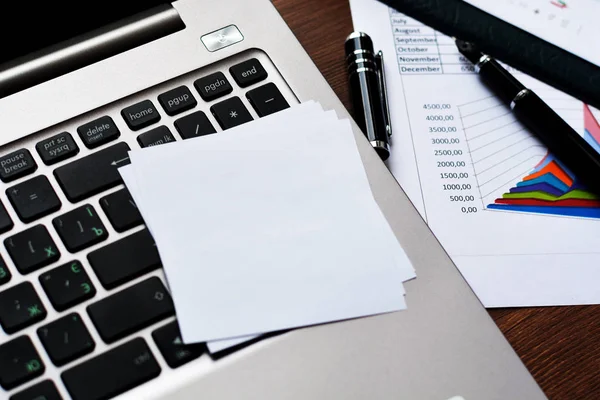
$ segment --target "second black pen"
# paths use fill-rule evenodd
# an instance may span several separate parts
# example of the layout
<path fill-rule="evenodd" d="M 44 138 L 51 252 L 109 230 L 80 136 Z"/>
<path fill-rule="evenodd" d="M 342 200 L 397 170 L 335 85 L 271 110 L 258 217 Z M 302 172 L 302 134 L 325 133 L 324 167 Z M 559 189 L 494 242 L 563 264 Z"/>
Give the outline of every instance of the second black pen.
<path fill-rule="evenodd" d="M 536 136 L 582 183 L 595 193 L 600 194 L 600 154 L 588 143 L 565 121 L 540 98 L 532 91 L 523 85 L 495 60 L 479 51 L 475 45 L 456 39 L 456 44 L 460 52 L 475 65 L 475 69 L 485 83 L 505 104 L 509 105 L 516 118 Z"/>

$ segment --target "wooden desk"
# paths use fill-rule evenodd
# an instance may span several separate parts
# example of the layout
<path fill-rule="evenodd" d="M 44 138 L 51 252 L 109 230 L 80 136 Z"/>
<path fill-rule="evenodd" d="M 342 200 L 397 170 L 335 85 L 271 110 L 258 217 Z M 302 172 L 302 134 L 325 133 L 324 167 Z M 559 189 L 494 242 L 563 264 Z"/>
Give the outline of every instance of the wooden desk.
<path fill-rule="evenodd" d="M 600 399 L 600 306 L 572 306 L 564 307 L 497 309 L 489 310 L 490 314 L 549 398 L 556 400 Z M 343 47 L 344 38 L 353 31 L 348 0 L 273 0 L 274 4 L 327 80 L 349 110 L 350 104 Z"/>

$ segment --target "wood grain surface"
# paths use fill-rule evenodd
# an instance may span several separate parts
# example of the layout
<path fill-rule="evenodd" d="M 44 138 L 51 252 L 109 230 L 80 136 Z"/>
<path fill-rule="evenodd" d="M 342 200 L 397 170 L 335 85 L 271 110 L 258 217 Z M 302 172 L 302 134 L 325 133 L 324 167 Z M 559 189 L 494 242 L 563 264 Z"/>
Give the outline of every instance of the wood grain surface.
<path fill-rule="evenodd" d="M 541 387 L 549 398 L 559 400 L 600 399 L 600 306 L 570 306 L 566 307 L 551 307 L 496 309 L 489 309 L 490 314 Z M 348 0 L 272 0 L 274 4 L 322 73 L 344 104 L 349 108 L 350 102 L 344 58 L 343 43 L 347 35 L 353 31 Z"/>

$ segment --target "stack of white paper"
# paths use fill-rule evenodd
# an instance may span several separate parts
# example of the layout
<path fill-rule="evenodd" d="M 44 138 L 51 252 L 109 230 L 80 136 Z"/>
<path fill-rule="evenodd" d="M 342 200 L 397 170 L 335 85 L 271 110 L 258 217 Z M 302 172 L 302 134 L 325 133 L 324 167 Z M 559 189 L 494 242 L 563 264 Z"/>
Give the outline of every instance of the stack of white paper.
<path fill-rule="evenodd" d="M 402 282 L 415 277 L 414 270 L 373 198 L 348 120 L 338 120 L 334 112 L 324 112 L 318 103 L 310 102 L 221 133 L 130 152 L 131 164 L 119 170 L 155 240 L 173 298 L 184 343 L 209 342 L 210 351 L 217 351 L 262 333 L 406 309 Z"/>

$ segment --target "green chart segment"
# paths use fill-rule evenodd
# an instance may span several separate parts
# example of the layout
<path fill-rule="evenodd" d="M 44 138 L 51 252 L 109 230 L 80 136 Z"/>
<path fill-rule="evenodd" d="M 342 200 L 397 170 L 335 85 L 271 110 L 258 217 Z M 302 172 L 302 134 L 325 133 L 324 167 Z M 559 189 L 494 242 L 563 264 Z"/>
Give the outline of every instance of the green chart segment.
<path fill-rule="evenodd" d="M 554 215 L 600 219 L 600 198 L 590 192 L 578 182 L 575 176 L 561 163 L 552 155 L 548 153 L 540 163 L 514 187 L 507 193 L 503 194 L 501 198 L 496 199 L 494 203 L 487 206 L 488 209 Z M 600 151 L 600 125 L 586 104 L 583 108 L 584 118 L 584 138 L 596 150 Z"/>

